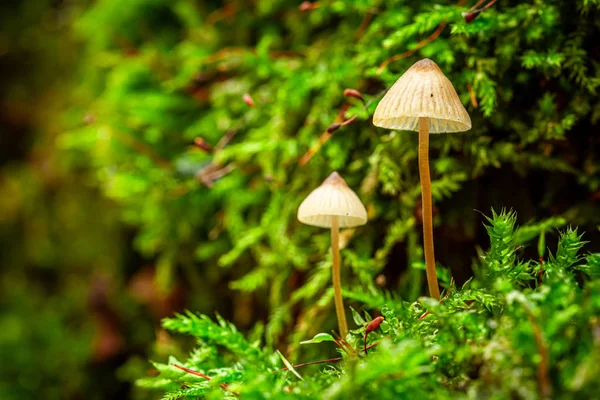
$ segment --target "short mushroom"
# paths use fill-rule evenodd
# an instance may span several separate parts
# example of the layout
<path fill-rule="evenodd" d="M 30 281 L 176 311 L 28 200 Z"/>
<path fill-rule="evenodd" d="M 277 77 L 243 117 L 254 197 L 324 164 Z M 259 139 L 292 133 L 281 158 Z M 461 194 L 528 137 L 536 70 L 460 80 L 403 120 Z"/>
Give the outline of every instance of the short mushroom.
<path fill-rule="evenodd" d="M 429 151 L 429 134 L 468 131 L 471 127 L 471 121 L 452 84 L 434 62 L 428 59 L 424 59 L 417 62 L 400 77 L 382 99 L 376 108 L 373 119 L 373 125 L 388 129 L 419 131 L 419 168 L 422 191 L 422 203 L 424 247 L 428 285 L 431 297 L 439 299 L 440 296 L 435 266 L 433 239 L 431 186 L 428 155 Z"/>
<path fill-rule="evenodd" d="M 341 338 L 346 338 L 348 331 L 341 289 L 339 245 L 339 228 L 362 226 L 367 222 L 367 213 L 364 206 L 354 191 L 350 189 L 344 180 L 337 172 L 333 172 L 319 187 L 312 191 L 300 205 L 298 211 L 298 220 L 305 224 L 331 229 L 332 273 L 335 306 Z"/>

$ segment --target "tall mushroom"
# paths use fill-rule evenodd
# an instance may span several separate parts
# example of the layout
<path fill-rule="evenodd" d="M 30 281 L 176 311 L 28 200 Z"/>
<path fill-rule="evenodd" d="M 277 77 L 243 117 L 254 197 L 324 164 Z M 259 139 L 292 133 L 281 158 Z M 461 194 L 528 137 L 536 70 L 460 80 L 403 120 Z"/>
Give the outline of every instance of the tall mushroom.
<path fill-rule="evenodd" d="M 298 211 L 298 220 L 305 224 L 331 229 L 332 273 L 335 307 L 340 334 L 345 339 L 348 331 L 341 289 L 339 244 L 339 228 L 360 226 L 367 222 L 367 214 L 364 206 L 354 191 L 350 189 L 344 180 L 337 172 L 333 172 L 319 187 L 312 191 L 300 205 Z"/>
<path fill-rule="evenodd" d="M 400 77 L 382 99 L 376 108 L 373 119 L 373 125 L 389 129 L 419 131 L 419 148 L 418 153 L 420 178 L 422 189 L 422 205 L 424 248 L 428 284 L 431 297 L 438 299 L 440 297 L 435 265 L 433 240 L 431 187 L 428 155 L 429 151 L 429 133 L 442 133 L 466 131 L 471 128 L 471 121 L 452 84 L 445 76 L 436 63 L 428 59 L 424 59 L 417 62 Z"/>

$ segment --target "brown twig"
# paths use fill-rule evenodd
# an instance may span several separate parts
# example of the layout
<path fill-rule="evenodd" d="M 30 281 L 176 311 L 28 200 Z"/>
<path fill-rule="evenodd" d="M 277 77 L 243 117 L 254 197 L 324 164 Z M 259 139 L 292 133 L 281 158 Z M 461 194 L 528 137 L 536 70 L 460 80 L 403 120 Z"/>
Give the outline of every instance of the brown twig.
<path fill-rule="evenodd" d="M 381 74 L 387 65 L 398 60 L 411 56 L 415 53 L 420 49 L 436 39 L 443 31 L 447 25 L 446 22 L 442 22 L 430 36 L 422 40 L 412 49 L 399 54 L 393 56 L 387 59 L 381 63 L 377 71 L 377 75 Z"/>
<path fill-rule="evenodd" d="M 212 379 L 211 377 L 202 373 L 182 366 L 177 364 L 172 363 L 171 365 L 179 369 L 188 373 L 196 376 L 201 377 L 209 381 L 213 380 Z M 228 385 L 225 383 L 219 385 L 222 389 L 226 391 L 231 393 L 237 397 L 240 397 L 239 393 L 232 391 L 228 389 Z"/>
<path fill-rule="evenodd" d="M 468 10 L 469 13 L 473 11 L 483 4 L 483 3 L 488 0 L 480 0 Z"/>
<path fill-rule="evenodd" d="M 483 11 L 489 8 L 494 5 L 497 1 L 498 0 L 493 0 L 491 1 L 486 5 L 479 10 L 482 11 Z"/>
<path fill-rule="evenodd" d="M 319 138 L 318 142 L 305 153 L 299 161 L 299 165 L 302 166 L 306 165 L 311 159 L 320 149 L 331 137 L 336 130 L 343 126 L 349 125 L 357 119 L 358 113 L 340 123 L 339 122 L 339 126 L 333 129 L 333 125 L 335 125 L 335 123 L 331 125 L 323 132 Z M 365 103 L 361 110 L 362 111 L 366 110 L 373 102 L 375 100 L 382 96 L 387 90 L 387 88 L 377 94 L 371 99 Z"/>
<path fill-rule="evenodd" d="M 541 286 L 543 282 L 543 276 L 545 271 L 544 268 L 544 258 L 543 256 L 539 256 L 540 270 L 539 270 L 537 278 L 538 286 Z"/>
<path fill-rule="evenodd" d="M 362 21 L 357 31 L 355 36 L 357 41 L 360 39 L 366 30 L 372 19 L 375 12 L 367 11 L 364 16 Z M 373 6 L 376 7 L 378 6 L 378 3 Z"/>
<path fill-rule="evenodd" d="M 235 136 L 243 126 L 247 123 L 249 119 L 248 114 L 244 114 L 237 122 L 237 123 L 223 135 L 215 146 L 214 151 L 216 152 L 224 148 Z"/>
<path fill-rule="evenodd" d="M 235 169 L 236 167 L 235 163 L 230 163 L 224 166 L 214 162 L 212 162 L 197 172 L 195 176 L 197 180 L 198 180 L 211 189 L 214 181 L 224 176 Z M 247 123 L 250 118 L 247 113 L 238 120 L 236 124 L 223 135 L 213 149 L 212 149 L 215 153 L 223 149 L 235 136 L 243 126 Z"/>
<path fill-rule="evenodd" d="M 230 163 L 225 166 L 224 167 L 218 164 L 211 163 L 196 173 L 196 179 L 203 183 L 205 185 L 210 188 L 214 186 L 214 181 L 221 178 L 229 173 L 235 169 L 236 167 L 234 163 Z"/>
<path fill-rule="evenodd" d="M 550 378 L 548 373 L 549 365 L 549 355 L 548 348 L 545 342 L 541 328 L 532 312 L 525 303 L 523 304 L 525 312 L 532 326 L 537 349 L 540 355 L 540 362 L 538 363 L 537 370 L 538 382 L 540 389 L 542 399 L 549 399 L 552 393 L 552 387 Z"/>
<path fill-rule="evenodd" d="M 113 132 L 118 140 L 124 145 L 129 147 L 138 153 L 148 157 L 151 160 L 158 166 L 163 169 L 168 170 L 172 170 L 173 166 L 169 160 L 163 157 L 150 145 L 137 138 L 133 135 L 131 135 L 121 131 L 115 130 Z"/>
<path fill-rule="evenodd" d="M 238 11 L 237 7 L 235 3 L 227 3 L 224 7 L 216 10 L 212 12 L 208 15 L 206 20 L 208 24 L 213 25 L 217 22 L 221 20 L 235 15 Z"/>
<path fill-rule="evenodd" d="M 337 362 L 343 360 L 343 357 L 335 357 L 337 358 L 333 358 L 325 360 L 315 361 L 303 363 L 291 366 L 295 369 L 303 366 L 313 365 L 326 363 Z M 366 347 L 366 349 L 370 349 L 376 346 L 382 342 L 380 341 Z M 273 372 L 278 372 L 283 371 L 289 369 L 286 367 L 275 371 Z M 361 349 L 361 351 L 366 351 L 363 349 Z"/>
<path fill-rule="evenodd" d="M 467 12 L 462 13 L 462 15 L 467 23 L 469 23 L 473 21 L 477 16 L 490 7 L 495 4 L 497 0 L 493 0 L 491 1 L 483 7 L 479 9 L 477 9 L 478 6 L 482 4 L 485 0 L 481 0 L 476 4 Z"/>
<path fill-rule="evenodd" d="M 450 286 L 447 293 L 438 301 L 438 304 L 442 303 L 450 294 L 452 292 L 452 288 L 454 283 L 454 278 L 451 278 L 450 285 Z M 418 318 L 419 321 L 423 320 L 426 317 L 430 314 L 430 311 L 427 311 Z"/>
<path fill-rule="evenodd" d="M 319 364 L 336 362 L 340 361 L 344 358 L 342 357 L 336 357 L 331 359 L 316 361 L 308 362 L 295 365 L 292 366 L 294 369 L 306 366 Z M 273 372 L 285 371 L 283 370 L 287 370 L 290 368 L 285 367 L 275 371 Z"/>
<path fill-rule="evenodd" d="M 333 330 L 331 331 L 335 337 L 334 342 L 339 348 L 347 354 L 356 354 L 356 352 L 352 346 L 343 338 L 334 331 Z"/>
<path fill-rule="evenodd" d="M 471 84 L 469 83 L 468 82 L 467 86 L 470 96 L 471 101 L 474 108 L 478 108 L 478 103 L 473 89 Z"/>
<path fill-rule="evenodd" d="M 243 47 L 230 47 L 228 48 L 224 48 L 214 53 L 205 56 L 202 61 L 202 64 L 211 64 L 220 61 L 229 57 L 238 55 L 242 55 L 249 50 Z"/>
<path fill-rule="evenodd" d="M 435 40 L 443 31 L 447 25 L 446 21 L 443 21 L 430 36 L 418 42 L 416 46 L 412 49 L 404 52 L 400 54 L 395 55 L 387 59 L 382 63 L 380 65 L 377 71 L 377 75 L 381 74 L 387 65 L 398 60 L 409 57 L 428 44 Z M 467 0 L 458 0 L 457 6 L 459 7 L 465 4 Z"/>

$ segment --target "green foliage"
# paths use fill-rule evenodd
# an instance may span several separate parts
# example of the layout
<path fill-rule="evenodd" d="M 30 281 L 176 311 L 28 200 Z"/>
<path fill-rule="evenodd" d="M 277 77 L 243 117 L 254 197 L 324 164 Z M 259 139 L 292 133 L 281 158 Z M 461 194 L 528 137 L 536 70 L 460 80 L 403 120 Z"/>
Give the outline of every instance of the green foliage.
<path fill-rule="evenodd" d="M 293 375 L 282 370 L 282 363 L 288 370 L 293 367 L 280 352 L 268 347 L 261 349 L 258 344 L 251 345 L 229 324 L 217 316 L 217 324 L 205 316 L 187 315 L 165 320 L 164 325 L 168 330 L 189 334 L 198 339 L 199 346 L 185 362 L 186 367 L 208 375 L 212 379 L 200 381 L 194 375 L 181 373 L 176 367 L 157 364 L 159 376 L 140 379 L 139 384 L 149 388 L 169 390 L 163 399 L 210 397 L 216 392 L 227 398 L 235 398 L 234 392 L 245 398 L 316 398 L 333 399 L 356 398 L 461 398 L 468 399 L 491 398 L 576 398 L 593 396 L 598 387 L 596 364 L 600 354 L 594 331 L 597 327 L 600 300 L 591 294 L 600 287 L 596 274 L 581 287 L 573 278 L 577 272 L 573 265 L 583 260 L 578 254 L 584 244 L 576 230 L 569 228 L 561 233 L 556 253 L 540 273 L 539 285 L 534 288 L 521 285 L 514 287 L 510 282 L 523 263 L 516 260 L 514 242 L 515 212 L 494 213 L 486 225 L 490 240 L 490 248 L 482 261 L 489 271 L 486 279 L 475 278 L 461 287 L 450 287 L 441 302 L 424 297 L 415 302 L 395 302 L 394 309 L 382 304 L 381 313 L 385 318 L 384 323 L 368 336 L 368 344 L 376 345 L 366 354 L 362 352 L 364 329 L 371 318 L 352 310 L 357 327 L 345 338 L 354 351 L 340 351 L 341 357 L 315 368 L 299 366 Z M 320 334 L 303 343 L 331 343 L 331 335 Z M 365 292 L 368 304 L 380 301 L 380 294 Z M 586 257 L 591 267 L 597 271 L 597 254 Z M 554 279 L 559 268 L 564 275 L 559 279 Z M 199 351 L 210 356 L 198 358 Z M 223 357 L 232 352 L 234 357 Z"/>
<path fill-rule="evenodd" d="M 559 242 L 556 256 L 551 256 L 550 261 L 553 266 L 566 270 L 571 269 L 575 264 L 581 260 L 581 256 L 578 255 L 580 249 L 584 246 L 586 242 L 582 241 L 583 234 L 579 235 L 576 229 L 568 228 L 561 236 Z"/>
<path fill-rule="evenodd" d="M 586 38 L 592 37 L 597 10 L 587 2 L 578 9 L 556 1 L 509 4 L 488 9 L 469 24 L 463 19 L 461 6 L 431 2 L 336 2 L 304 13 L 284 2 L 237 5 L 232 10 L 199 6 L 193 2 L 135 1 L 123 10 L 112 0 L 95 3 L 75 27 L 86 42 L 88 62 L 100 82 L 89 110 L 98 120 L 95 126 L 67 132 L 59 139 L 63 148 L 92 154 L 104 192 L 122 205 L 126 220 L 139 228 L 135 247 L 147 257 L 160 257 L 160 286 L 168 288 L 179 265 L 197 263 L 210 271 L 215 283 L 224 270 L 230 270 L 230 289 L 251 293 L 269 306 L 268 341 L 274 342 L 292 321 L 288 316 L 292 306 L 307 306 L 307 300 L 324 288 L 325 279 L 314 278 L 312 256 L 326 253 L 327 235 L 296 225 L 295 212 L 300 199 L 336 168 L 373 205 L 372 220 L 384 227 L 384 238 L 375 240 L 375 228 L 364 228 L 360 245 L 352 242 L 344 257 L 353 268 L 354 284 L 367 285 L 384 267 L 393 248 L 417 238 L 408 236 L 420 222 L 413 217 L 420 193 L 416 164 L 416 136 L 411 134 L 380 132 L 382 139 L 374 135 L 368 119 L 382 90 L 419 57 L 432 57 L 453 82 L 473 118 L 474 134 L 442 135 L 431 140 L 434 161 L 432 190 L 435 202 L 452 204 L 444 220 L 466 218 L 476 204 L 452 201 L 455 195 L 473 190 L 472 177 L 488 178 L 497 168 L 514 169 L 520 177 L 539 170 L 569 179 L 574 176 L 587 191 L 599 185 L 594 169 L 584 168 L 551 140 L 565 140 L 572 130 L 590 120 L 599 107 L 592 96 L 600 69 L 591 62 Z M 346 114 L 359 113 L 358 120 L 337 133 L 304 167 L 297 162 L 316 141 L 319 134 L 335 120 L 346 87 L 360 88 L 373 103 L 365 113 L 351 100 Z M 378 66 L 390 56 L 409 49 L 444 22 L 450 26 L 441 36 L 418 51 L 417 55 L 391 63 L 379 73 Z M 546 207 L 558 199 L 565 183 L 557 178 L 543 194 Z M 216 148 L 215 152 L 204 152 L 190 145 L 197 136 Z M 301 276 L 296 296 L 282 287 L 291 276 Z M 594 223 L 600 217 L 587 214 L 571 220 L 578 224 Z M 527 264 L 517 266 L 511 279 L 526 279 Z M 251 93 L 255 106 L 249 109 L 242 100 L 243 93 Z M 523 111 L 510 108 L 516 100 L 532 105 Z M 504 273 L 504 265 L 488 265 L 491 273 Z M 595 156 L 584 148 L 578 157 L 592 161 Z M 506 266 L 512 263 L 510 247 L 493 250 L 507 253 Z M 563 26 L 568 19 L 580 18 L 577 27 Z M 205 178 L 212 169 L 223 171 L 217 178 Z M 356 32 L 366 12 L 372 14 L 362 28 Z M 471 86 L 478 109 L 471 100 L 467 88 Z M 160 24 L 155 15 L 160 14 L 169 17 Z M 464 233 L 472 240 L 474 231 Z"/>
<path fill-rule="evenodd" d="M 105 191 L 124 206 L 128 221 L 140 227 L 136 247 L 147 256 L 171 253 L 175 265 L 191 257 L 204 264 L 239 269 L 250 274 L 230 284 L 234 290 L 264 291 L 275 279 L 306 268 L 307 254 L 322 254 L 324 240 L 316 240 L 306 249 L 307 230 L 295 228 L 294 213 L 300 198 L 332 170 L 341 169 L 353 186 L 364 185 L 366 196 L 376 195 L 374 217 L 389 226 L 407 227 L 419 195 L 414 134 L 391 134 L 380 143 L 370 132 L 368 113 L 324 146 L 307 166 L 297 167 L 297 161 L 335 117 L 345 86 L 365 89 L 367 98 L 380 90 L 369 89 L 365 79 L 376 80 L 379 89 L 389 86 L 416 58 L 412 57 L 392 63 L 378 76 L 376 67 L 390 56 L 410 48 L 444 21 L 449 25 L 448 31 L 419 51 L 419 57 L 433 57 L 454 83 L 473 117 L 474 134 L 435 138 L 431 145 L 440 163 L 434 172 L 432 187 L 436 203 L 448 199 L 465 188 L 471 176 L 483 176 L 496 168 L 512 166 L 521 176 L 539 169 L 577 176 L 583 185 L 598 185 L 593 170 L 581 169 L 577 163 L 563 160 L 562 150 L 544 140 L 564 140 L 569 132 L 598 112 L 598 103 L 591 97 L 598 82 L 599 67 L 590 61 L 587 39 L 593 36 L 597 7 L 589 1 L 574 7 L 556 1 L 509 4 L 488 9 L 468 24 L 455 4 L 391 2 L 336 2 L 304 14 L 280 1 L 255 7 L 236 4 L 234 14 L 189 2 L 135 1 L 124 10 L 111 0 L 96 3 L 76 25 L 85 40 L 91 66 L 99 66 L 100 91 L 89 111 L 99 120 L 97 128 L 72 131 L 61 138 L 62 146 L 76 150 L 106 149 L 93 153 Z M 237 132 L 231 142 L 210 155 L 188 146 L 197 135 L 215 146 L 227 131 Z M 194 182 L 211 163 L 230 171 L 210 188 Z M 527 112 L 510 112 L 508 105 L 526 96 Z M 365 12 L 375 14 L 359 35 L 356 30 Z M 536 89 L 539 76 L 562 88 Z M 391 228 L 383 241 L 395 243 L 404 239 Z M 240 99 L 248 91 L 257 105 L 249 110 Z M 471 84 L 479 110 L 470 105 L 467 84 Z M 574 29 L 563 27 L 565 20 L 580 19 Z M 456 215 L 464 215 L 470 205 L 453 208 Z M 558 190 L 547 191 L 547 205 L 554 200 Z M 507 132 L 502 139 L 492 139 L 495 129 Z M 110 161 L 115 168 L 108 174 L 104 166 Z M 402 195 L 401 208 L 390 207 Z M 157 14 L 169 16 L 159 24 Z M 370 243 L 360 251 L 368 255 Z M 81 147 L 82 136 L 91 139 Z M 286 15 L 276 22 L 273 15 Z M 253 36 L 254 41 L 237 39 Z M 594 158 L 586 152 L 581 157 Z"/>
<path fill-rule="evenodd" d="M 498 215 L 493 211 L 492 217 L 485 218 L 490 224 L 485 227 L 491 241 L 491 246 L 489 251 L 483 259 L 486 263 L 491 275 L 507 274 L 514 265 L 516 248 L 515 249 L 514 231 L 516 220 L 516 213 L 511 211 L 508 212 L 504 210 Z"/>
<path fill-rule="evenodd" d="M 250 360 L 258 357 L 259 351 L 248 343 L 232 324 L 217 316 L 218 324 L 213 323 L 207 316 L 202 315 L 198 316 L 188 312 L 186 315 L 180 315 L 173 319 L 165 319 L 162 324 L 165 329 L 180 333 L 191 335 L 201 340 L 205 340 L 211 345 L 220 346 L 232 353 L 239 356 L 243 356 Z"/>

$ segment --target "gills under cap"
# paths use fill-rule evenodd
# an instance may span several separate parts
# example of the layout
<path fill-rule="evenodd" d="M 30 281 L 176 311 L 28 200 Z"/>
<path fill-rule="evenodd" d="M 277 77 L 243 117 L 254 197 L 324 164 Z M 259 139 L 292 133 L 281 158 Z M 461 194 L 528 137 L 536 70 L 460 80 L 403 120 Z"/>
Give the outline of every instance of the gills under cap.
<path fill-rule="evenodd" d="M 353 227 L 364 225 L 367 221 L 367 213 L 364 206 L 354 191 L 350 189 L 344 180 L 337 172 L 333 172 L 319 187 L 312 191 L 300 205 L 298 211 L 298 220 L 305 224 L 327 228 L 331 227 L 332 216 L 338 216 L 339 224 L 340 227 Z"/>
<path fill-rule="evenodd" d="M 452 84 L 446 77 L 434 61 L 423 59 L 412 66 L 399 78 L 379 103 L 374 113 L 373 125 L 389 129 L 419 131 L 419 117 L 430 117 L 430 133 L 460 132 L 471 129 L 471 120 L 466 110 L 462 104 Z"/>

